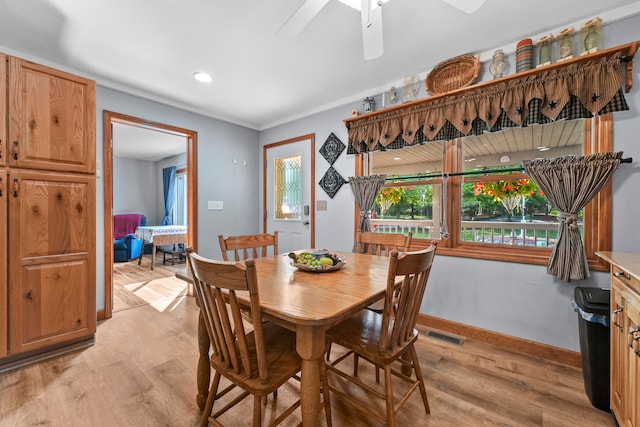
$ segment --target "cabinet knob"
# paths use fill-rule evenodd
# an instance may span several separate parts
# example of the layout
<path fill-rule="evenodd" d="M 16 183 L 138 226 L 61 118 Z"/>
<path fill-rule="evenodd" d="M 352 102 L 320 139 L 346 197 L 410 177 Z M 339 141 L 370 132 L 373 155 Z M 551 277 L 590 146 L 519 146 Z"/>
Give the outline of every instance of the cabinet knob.
<path fill-rule="evenodd" d="M 24 297 L 28 300 L 32 300 L 33 299 L 32 295 L 32 291 L 30 289 L 25 295 Z"/>
<path fill-rule="evenodd" d="M 14 160 L 18 160 L 18 149 L 19 143 L 17 140 L 13 142 L 13 156 Z"/>

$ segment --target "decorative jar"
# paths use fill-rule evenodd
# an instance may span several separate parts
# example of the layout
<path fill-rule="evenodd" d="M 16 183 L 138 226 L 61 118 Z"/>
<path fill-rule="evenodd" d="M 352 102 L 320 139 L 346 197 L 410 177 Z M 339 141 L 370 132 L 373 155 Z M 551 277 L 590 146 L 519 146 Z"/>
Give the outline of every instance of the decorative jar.
<path fill-rule="evenodd" d="M 503 77 L 504 73 L 506 70 L 507 64 L 505 59 L 503 50 L 499 49 L 494 52 L 491 64 L 490 65 L 490 71 L 495 79 Z"/>

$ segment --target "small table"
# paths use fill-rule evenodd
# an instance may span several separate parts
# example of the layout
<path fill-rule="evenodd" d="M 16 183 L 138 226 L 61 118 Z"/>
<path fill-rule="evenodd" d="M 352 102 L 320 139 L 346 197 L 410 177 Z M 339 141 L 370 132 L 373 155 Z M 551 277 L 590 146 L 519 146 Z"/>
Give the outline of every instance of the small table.
<path fill-rule="evenodd" d="M 152 243 L 151 266 L 151 270 L 153 270 L 157 246 L 181 243 L 187 244 L 187 227 L 182 225 L 168 225 L 164 226 L 141 226 L 136 228 L 136 234 L 145 242 Z M 138 261 L 138 265 L 140 265 L 144 251 L 141 251 Z"/>

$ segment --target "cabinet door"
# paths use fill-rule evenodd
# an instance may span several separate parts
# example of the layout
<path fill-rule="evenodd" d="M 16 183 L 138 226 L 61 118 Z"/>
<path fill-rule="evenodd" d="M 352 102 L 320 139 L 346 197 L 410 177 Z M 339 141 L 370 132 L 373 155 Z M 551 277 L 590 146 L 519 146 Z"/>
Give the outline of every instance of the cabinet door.
<path fill-rule="evenodd" d="M 8 99 L 7 88 L 7 69 L 8 65 L 7 60 L 7 56 L 1 53 L 0 54 L 0 166 L 6 166 L 7 130 L 7 103 Z"/>
<path fill-rule="evenodd" d="M 95 82 L 14 57 L 9 57 L 9 132 L 8 161 L 10 165 L 23 168 L 86 173 L 95 173 Z"/>
<path fill-rule="evenodd" d="M 0 249 L 0 284 L 0 357 L 6 356 L 8 351 L 8 313 L 7 308 L 8 304 L 7 297 L 8 293 L 7 274 L 7 251 L 4 249 L 7 248 L 7 211 L 8 205 L 7 198 L 8 198 L 6 185 L 7 179 L 7 175 L 6 171 L 0 168 L 0 226 Z"/>
<path fill-rule="evenodd" d="M 10 322 L 10 353 L 15 354 L 79 338 L 90 337 L 96 330 L 95 290 L 95 178 L 87 175 L 73 174 L 23 172 L 9 176 L 10 189 L 9 206 Z"/>
<path fill-rule="evenodd" d="M 621 293 L 622 285 L 619 280 L 612 277 L 611 300 L 611 321 L 610 332 L 611 336 L 610 371 L 611 375 L 610 382 L 610 404 L 611 408 L 618 420 L 621 420 L 624 413 L 625 394 L 624 387 L 626 375 L 626 352 L 625 348 L 626 342 L 625 330 L 626 316 L 624 304 L 624 300 Z"/>
<path fill-rule="evenodd" d="M 623 425 L 633 427 L 640 427 L 640 298 L 636 301 L 627 300 L 627 312 L 629 327 L 626 350 L 628 355 L 628 365 L 629 367 L 627 375 L 627 418 Z"/>

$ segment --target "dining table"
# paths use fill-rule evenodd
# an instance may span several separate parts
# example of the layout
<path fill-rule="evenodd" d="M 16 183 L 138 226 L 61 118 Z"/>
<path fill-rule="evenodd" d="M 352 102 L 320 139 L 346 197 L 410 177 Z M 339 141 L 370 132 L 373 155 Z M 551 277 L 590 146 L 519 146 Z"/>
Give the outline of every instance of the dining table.
<path fill-rule="evenodd" d="M 302 425 L 306 427 L 318 425 L 321 405 L 320 367 L 325 350 L 325 331 L 336 324 L 384 297 L 389 259 L 383 256 L 332 251 L 344 260 L 343 268 L 322 272 L 305 271 L 294 266 L 289 254 L 269 256 L 255 259 L 261 306 L 264 320 L 271 321 L 296 332 L 296 350 L 302 360 L 300 390 Z M 199 359 L 197 373 L 198 394 L 196 399 L 200 410 L 204 408 L 210 381 L 210 366 L 209 361 L 210 341 L 201 316 L 198 329 Z M 240 302 L 249 303 L 248 296 L 237 295 Z M 312 248 L 295 252 L 311 252 Z"/>

